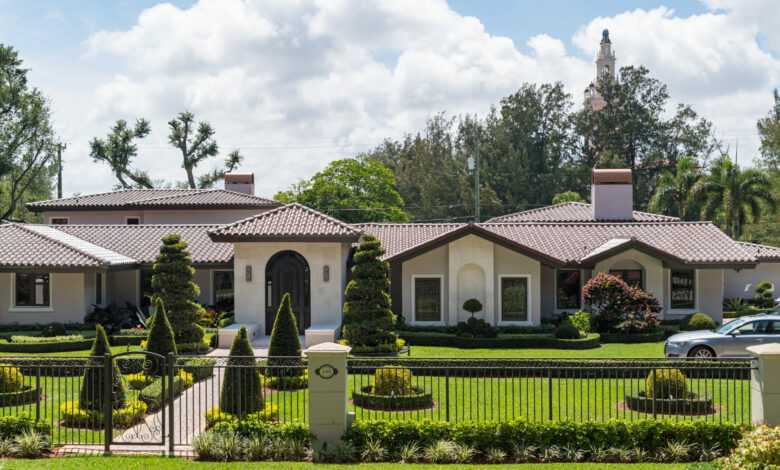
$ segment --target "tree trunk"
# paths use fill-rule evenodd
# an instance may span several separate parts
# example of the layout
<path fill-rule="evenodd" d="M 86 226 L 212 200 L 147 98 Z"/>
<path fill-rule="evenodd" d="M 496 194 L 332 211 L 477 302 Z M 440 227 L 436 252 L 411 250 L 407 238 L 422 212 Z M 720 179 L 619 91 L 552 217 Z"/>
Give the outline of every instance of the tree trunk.
<path fill-rule="evenodd" d="M 185 169 L 187 174 L 188 182 L 190 189 L 197 189 L 197 187 L 194 179 L 193 170 L 192 166 L 189 166 L 185 165 Z"/>

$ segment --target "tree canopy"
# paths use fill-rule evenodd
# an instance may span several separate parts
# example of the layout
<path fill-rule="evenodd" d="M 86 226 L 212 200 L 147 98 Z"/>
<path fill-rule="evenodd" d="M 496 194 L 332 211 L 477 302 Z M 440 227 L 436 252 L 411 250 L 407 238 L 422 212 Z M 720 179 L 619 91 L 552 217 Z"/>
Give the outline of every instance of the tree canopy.
<path fill-rule="evenodd" d="M 132 168 L 133 159 L 137 156 L 137 141 L 146 137 L 151 131 L 149 122 L 142 118 L 136 120 L 135 125 L 130 127 L 126 120 L 120 119 L 114 124 L 105 139 L 93 138 L 90 142 L 90 157 L 96 162 L 102 162 L 107 163 L 118 182 L 117 188 L 121 189 L 138 188 L 150 188 L 154 187 L 153 183 L 146 172 Z"/>

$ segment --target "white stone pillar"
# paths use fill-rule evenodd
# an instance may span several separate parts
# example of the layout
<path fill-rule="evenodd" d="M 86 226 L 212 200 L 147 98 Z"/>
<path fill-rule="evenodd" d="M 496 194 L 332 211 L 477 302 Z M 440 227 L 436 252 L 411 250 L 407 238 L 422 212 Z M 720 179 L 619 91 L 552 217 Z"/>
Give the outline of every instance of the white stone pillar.
<path fill-rule="evenodd" d="M 751 372 L 751 401 L 752 405 L 751 416 L 754 424 L 765 423 L 773 427 L 780 425 L 780 343 L 770 343 L 746 348 L 754 357 L 753 362 L 755 367 Z"/>
<path fill-rule="evenodd" d="M 347 357 L 351 348 L 343 345 L 329 342 L 317 344 L 303 351 L 308 360 L 309 420 L 309 429 L 316 437 L 316 443 L 327 443 L 329 447 L 338 442 L 347 428 L 347 404 L 348 400 Z"/>

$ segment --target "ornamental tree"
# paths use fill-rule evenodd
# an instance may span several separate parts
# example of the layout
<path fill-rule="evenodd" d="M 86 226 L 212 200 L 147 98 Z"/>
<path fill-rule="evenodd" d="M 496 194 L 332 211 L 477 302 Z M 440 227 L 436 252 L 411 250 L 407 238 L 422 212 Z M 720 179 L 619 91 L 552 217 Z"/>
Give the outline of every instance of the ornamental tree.
<path fill-rule="evenodd" d="M 220 396 L 220 412 L 241 416 L 260 411 L 264 409 L 264 401 L 260 378 L 254 357 L 254 353 L 248 338 L 246 327 L 241 327 L 234 339 L 229 354 Z"/>
<path fill-rule="evenodd" d="M 168 353 L 177 353 L 173 330 L 167 317 L 162 300 L 158 297 L 155 301 L 155 321 L 152 323 L 147 340 L 146 350 L 166 357 Z M 159 376 L 163 374 L 164 362 L 158 358 L 155 358 L 150 369 L 150 375 Z"/>
<path fill-rule="evenodd" d="M 174 333 L 176 344 L 200 342 L 204 336 L 204 329 L 196 324 L 203 316 L 206 311 L 195 300 L 200 293 L 200 289 L 192 280 L 195 271 L 192 265 L 192 260 L 186 242 L 182 242 L 179 234 L 171 234 L 162 239 L 163 244 L 155 260 L 152 279 L 153 298 L 152 302 L 156 304 L 156 299 L 161 299 L 167 310 L 167 315 Z"/>
<path fill-rule="evenodd" d="M 646 331 L 658 324 L 657 315 L 660 310 L 659 302 L 651 293 L 629 285 L 619 277 L 612 275 L 601 273 L 589 280 L 583 289 L 583 300 L 590 305 L 595 316 L 596 328 L 598 332 L 608 332 L 618 330 L 625 332 L 635 332 Z"/>
<path fill-rule="evenodd" d="M 88 362 L 88 366 L 85 371 L 79 397 L 79 408 L 87 410 L 94 410 L 103 411 L 105 400 L 105 369 L 104 365 L 105 355 L 111 353 L 109 343 L 105 331 L 101 325 L 97 325 L 95 337 Z M 113 409 L 119 409 L 125 407 L 126 399 L 122 381 L 117 379 L 122 377 L 115 362 L 112 360 L 113 375 L 111 396 L 107 398 L 111 400 Z"/>
<path fill-rule="evenodd" d="M 388 293 L 390 283 L 387 276 L 389 268 L 389 264 L 379 258 L 386 252 L 376 237 L 365 234 L 354 256 L 355 264 L 352 268 L 353 279 L 348 284 L 345 291 L 346 299 L 343 309 L 343 335 L 349 345 L 373 347 L 384 344 L 396 344 L 397 336 L 392 330 L 396 318 L 390 309 L 391 303 Z"/>
<path fill-rule="evenodd" d="M 468 311 L 471 315 L 473 317 L 475 313 L 481 311 L 483 307 L 482 303 L 478 300 L 474 298 L 469 298 L 471 299 L 466 300 L 462 306 L 463 310 Z"/>
<path fill-rule="evenodd" d="M 268 356 L 272 358 L 268 360 L 269 366 L 280 365 L 289 365 L 293 362 L 297 361 L 273 359 L 273 357 L 297 357 L 301 356 L 302 350 L 296 320 L 291 307 L 290 293 L 285 293 L 282 298 L 275 320 L 270 339 L 268 351 Z M 299 375 L 303 373 L 303 369 L 268 368 L 267 373 L 274 376 L 283 375 Z"/>

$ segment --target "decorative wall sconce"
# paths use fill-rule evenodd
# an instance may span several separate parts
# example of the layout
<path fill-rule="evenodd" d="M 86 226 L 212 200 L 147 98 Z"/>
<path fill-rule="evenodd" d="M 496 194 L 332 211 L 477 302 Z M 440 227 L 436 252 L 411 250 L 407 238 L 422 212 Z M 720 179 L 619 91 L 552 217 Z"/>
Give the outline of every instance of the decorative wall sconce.
<path fill-rule="evenodd" d="M 326 264 L 323 268 L 323 280 L 326 282 L 330 281 L 329 280 L 329 266 L 327 265 Z"/>
<path fill-rule="evenodd" d="M 251 265 L 247 265 L 245 269 L 245 278 L 247 282 L 251 282 L 252 278 L 252 269 Z"/>

